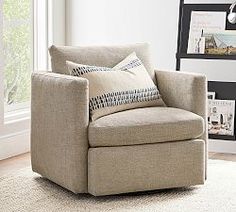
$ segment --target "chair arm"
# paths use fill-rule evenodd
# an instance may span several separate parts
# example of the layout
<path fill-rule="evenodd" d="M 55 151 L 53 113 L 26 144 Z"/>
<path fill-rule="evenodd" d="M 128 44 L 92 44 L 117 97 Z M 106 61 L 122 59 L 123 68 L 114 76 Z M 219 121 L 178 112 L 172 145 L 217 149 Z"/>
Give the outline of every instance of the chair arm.
<path fill-rule="evenodd" d="M 87 159 L 88 147 L 87 130 L 89 122 L 89 95 L 88 82 L 86 79 L 65 75 L 48 72 L 38 72 L 32 74 L 31 111 L 31 151 L 32 169 L 37 172 L 58 184 L 69 189 L 75 193 L 82 192 L 87 192 Z"/>
<path fill-rule="evenodd" d="M 205 131 L 201 138 L 206 142 L 205 148 L 206 154 L 205 159 L 207 163 L 207 142 L 208 138 L 207 121 L 207 81 L 206 76 L 198 74 L 188 73 L 173 71 L 160 71 L 156 70 L 155 73 L 158 87 L 163 99 L 167 106 L 179 108 L 189 111 L 199 115 L 204 119 L 205 123 Z"/>
<path fill-rule="evenodd" d="M 155 71 L 158 85 L 159 89 L 164 101 L 168 106 L 175 107 L 187 110 L 195 113 L 201 116 L 205 119 L 206 117 L 207 85 L 206 77 L 204 75 L 188 73 L 173 71 Z"/>

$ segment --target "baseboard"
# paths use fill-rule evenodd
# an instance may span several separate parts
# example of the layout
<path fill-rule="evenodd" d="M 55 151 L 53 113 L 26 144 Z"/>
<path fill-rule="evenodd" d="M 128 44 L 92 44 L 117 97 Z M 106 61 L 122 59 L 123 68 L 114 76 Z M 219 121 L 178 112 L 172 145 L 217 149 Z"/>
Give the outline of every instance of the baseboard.
<path fill-rule="evenodd" d="M 10 134 L 5 136 L 0 137 L 0 160 L 15 156 L 21 154 L 25 153 L 30 151 L 30 132 L 29 130 L 25 130 L 19 132 Z"/>
<path fill-rule="evenodd" d="M 209 139 L 209 146 L 208 150 L 211 152 L 223 153 L 227 153 L 236 154 L 236 141 L 224 140 L 213 139 Z"/>

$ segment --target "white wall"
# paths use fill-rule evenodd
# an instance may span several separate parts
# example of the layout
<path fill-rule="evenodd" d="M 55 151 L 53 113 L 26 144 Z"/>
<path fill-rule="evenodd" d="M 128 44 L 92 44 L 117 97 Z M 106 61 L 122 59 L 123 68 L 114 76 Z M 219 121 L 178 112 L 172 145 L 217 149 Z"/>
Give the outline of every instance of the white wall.
<path fill-rule="evenodd" d="M 51 7 L 50 9 L 51 13 L 51 17 L 48 18 L 51 18 L 51 26 L 49 23 L 49 32 L 51 29 L 51 33 L 52 39 L 51 37 L 51 42 L 56 45 L 65 45 L 65 20 L 66 22 L 65 14 L 65 8 L 66 6 L 65 1 L 67 0 L 51 0 Z"/>
<path fill-rule="evenodd" d="M 141 42 L 149 42 L 152 47 L 152 53 L 155 64 L 156 67 L 162 69 L 175 69 L 175 58 L 177 38 L 178 12 L 179 2 L 178 0 L 167 1 L 147 0 L 118 0 L 114 1 L 110 0 L 101 0 L 97 1 L 93 0 L 67 0 L 66 3 L 67 18 L 66 43 L 68 45 L 82 45 L 105 44 L 119 44 Z"/>
<path fill-rule="evenodd" d="M 175 69 L 175 58 L 177 38 L 178 14 L 179 0 L 166 1 L 148 0 L 119 0 L 115 1 L 107 0 L 66 0 L 67 19 L 66 24 L 66 45 L 82 45 L 105 44 L 133 43 L 136 42 L 149 42 L 152 47 L 152 54 L 156 68 L 163 69 Z M 226 81 L 236 81 L 236 61 L 212 60 L 193 60 L 187 59 L 182 61 L 181 66 L 181 70 L 188 72 L 196 72 L 206 74 L 209 80 Z M 232 0 L 185 0 L 186 3 L 232 3 Z"/>

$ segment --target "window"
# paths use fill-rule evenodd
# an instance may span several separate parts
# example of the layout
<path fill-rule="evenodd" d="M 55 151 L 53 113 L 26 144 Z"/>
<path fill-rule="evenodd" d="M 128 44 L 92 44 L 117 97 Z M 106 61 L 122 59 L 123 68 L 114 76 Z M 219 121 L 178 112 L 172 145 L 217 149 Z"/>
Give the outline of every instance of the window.
<path fill-rule="evenodd" d="M 4 78 L 3 76 L 4 92 L 4 110 L 7 111 L 18 109 L 25 107 L 29 105 L 30 95 L 30 77 L 33 64 L 33 24 L 32 11 L 33 5 L 32 0 L 3 0 L 2 5 L 2 21 L 3 25 L 2 30 L 3 64 L 3 70 Z"/>
<path fill-rule="evenodd" d="M 65 45 L 65 11 L 66 5 L 65 0 L 0 0 L 0 150 L 0 158 L 4 152 L 3 157 L 15 155 L 29 150 L 30 106 L 30 90 L 31 72 L 41 70 L 47 70 L 50 64 L 49 61 L 48 48 L 53 42 L 58 45 Z"/>
<path fill-rule="evenodd" d="M 30 96 L 31 86 L 30 87 L 31 79 L 31 75 L 32 71 L 43 70 L 48 70 L 48 51 L 49 41 L 51 37 L 49 26 L 51 15 L 51 9 L 52 0 L 0 0 L 0 125 L 6 123 L 16 120 L 16 121 L 24 117 L 29 117 Z"/>

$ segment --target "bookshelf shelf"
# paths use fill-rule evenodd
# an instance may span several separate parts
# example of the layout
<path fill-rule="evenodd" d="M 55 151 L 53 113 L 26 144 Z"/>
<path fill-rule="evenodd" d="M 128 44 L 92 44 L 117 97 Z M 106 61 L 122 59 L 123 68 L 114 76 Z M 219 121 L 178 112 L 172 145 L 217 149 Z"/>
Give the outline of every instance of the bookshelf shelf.
<path fill-rule="evenodd" d="M 176 58 L 179 59 L 210 59 L 225 60 L 236 60 L 236 55 L 218 55 L 196 54 L 190 54 L 182 53 L 180 54 L 176 54 Z"/>

